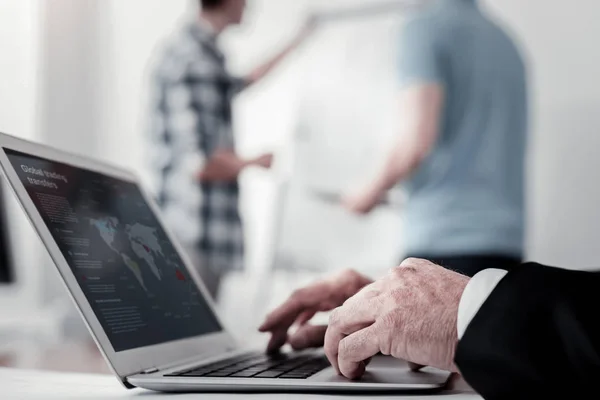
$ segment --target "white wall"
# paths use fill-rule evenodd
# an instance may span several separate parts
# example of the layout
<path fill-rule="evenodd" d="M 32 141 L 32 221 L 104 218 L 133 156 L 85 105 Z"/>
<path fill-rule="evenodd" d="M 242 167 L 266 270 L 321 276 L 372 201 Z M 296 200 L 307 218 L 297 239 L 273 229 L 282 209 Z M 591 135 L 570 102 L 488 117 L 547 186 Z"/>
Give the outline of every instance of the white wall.
<path fill-rule="evenodd" d="M 300 265 L 326 271 L 350 266 L 371 274 L 376 274 L 397 262 L 402 250 L 401 224 L 398 209 L 380 208 L 370 215 L 358 217 L 351 215 L 336 204 L 325 202 L 314 196 L 313 190 L 321 190 L 342 194 L 361 189 L 381 165 L 382 154 L 389 149 L 389 140 L 397 131 L 395 69 L 395 48 L 402 19 L 400 14 L 392 15 L 380 15 L 356 21 L 342 21 L 321 27 L 298 57 L 291 76 L 299 83 L 293 94 L 296 106 L 294 123 L 283 132 L 290 143 L 293 165 L 290 191 L 284 210 L 278 248 L 288 260 L 293 259 Z"/>
<path fill-rule="evenodd" d="M 600 113 L 600 87 L 597 83 L 600 58 L 597 42 L 600 32 L 597 18 L 600 13 L 600 2 L 593 0 L 579 0 L 575 2 L 562 2 L 542 0 L 488 0 L 487 3 L 510 23 L 528 49 L 534 76 L 534 133 L 530 192 L 529 245 L 529 258 L 543 262 L 575 268 L 600 267 L 597 255 L 597 244 L 600 236 L 600 183 L 597 177 L 600 165 L 596 150 L 600 148 Z"/>
<path fill-rule="evenodd" d="M 38 47 L 39 41 L 39 9 L 37 0 L 0 1 L 0 77 L 0 131 L 13 134 L 28 139 L 34 139 L 37 135 L 37 125 L 39 61 Z M 17 248 L 14 257 L 17 266 L 16 275 L 23 290 L 7 291 L 0 288 L 0 309 L 3 305 L 1 301 L 5 295 L 13 302 L 11 309 L 19 305 L 26 307 L 38 303 L 38 297 L 36 291 L 42 281 L 39 277 L 37 252 L 41 252 L 42 247 L 16 201 L 3 182 L 8 203 L 12 233 L 10 238 Z M 31 285 L 24 285 L 25 281 Z M 3 308 L 2 312 L 9 311 Z"/>
<path fill-rule="evenodd" d="M 107 69 L 104 74 L 108 77 L 103 106 L 107 124 L 102 136 L 101 151 L 102 157 L 113 163 L 134 169 L 149 181 L 150 177 L 147 170 L 145 143 L 149 86 L 149 74 L 163 42 L 180 26 L 181 19 L 193 16 L 193 0 L 104 0 L 103 4 L 108 23 L 106 35 L 107 45 L 104 56 L 111 61 L 104 64 Z"/>
<path fill-rule="evenodd" d="M 24 0 L 20 1 L 6 1 L 0 2 L 0 72 L 4 78 L 0 80 L 0 130 L 29 138 L 35 136 L 35 121 L 37 73 L 39 64 L 37 54 L 38 43 L 37 6 L 35 0 Z"/>

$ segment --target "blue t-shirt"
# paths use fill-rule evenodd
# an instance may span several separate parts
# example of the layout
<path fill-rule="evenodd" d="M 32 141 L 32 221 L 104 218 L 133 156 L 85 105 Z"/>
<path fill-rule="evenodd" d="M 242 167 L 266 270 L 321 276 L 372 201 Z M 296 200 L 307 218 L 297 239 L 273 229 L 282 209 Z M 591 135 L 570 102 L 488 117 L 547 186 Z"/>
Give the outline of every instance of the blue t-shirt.
<path fill-rule="evenodd" d="M 484 254 L 522 257 L 524 249 L 524 174 L 528 117 L 525 63 L 514 42 L 505 31 L 483 14 L 474 0 L 441 0 L 411 16 L 403 31 L 399 69 L 401 86 L 422 83 L 439 83 L 445 88 L 445 101 L 438 139 L 431 153 L 405 183 L 408 199 L 404 215 L 406 244 L 405 249 L 408 254 L 424 254 L 435 256 L 480 255 Z"/>

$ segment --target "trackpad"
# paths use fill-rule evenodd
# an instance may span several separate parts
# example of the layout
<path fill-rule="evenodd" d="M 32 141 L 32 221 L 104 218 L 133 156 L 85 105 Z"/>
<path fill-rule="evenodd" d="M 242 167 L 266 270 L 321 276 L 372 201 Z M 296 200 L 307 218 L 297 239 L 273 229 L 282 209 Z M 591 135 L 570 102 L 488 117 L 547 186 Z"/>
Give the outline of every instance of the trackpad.
<path fill-rule="evenodd" d="M 370 363 L 364 376 L 360 379 L 352 382 L 370 384 L 401 384 L 418 385 L 422 384 L 427 385 L 439 385 L 444 384 L 448 379 L 451 373 L 428 367 L 418 372 L 411 371 L 407 363 L 401 360 L 395 359 L 391 357 L 377 356 Z M 322 379 L 328 382 L 335 382 L 339 383 L 344 382 L 348 384 L 349 380 L 336 374 L 332 367 L 318 377 L 320 382 Z"/>

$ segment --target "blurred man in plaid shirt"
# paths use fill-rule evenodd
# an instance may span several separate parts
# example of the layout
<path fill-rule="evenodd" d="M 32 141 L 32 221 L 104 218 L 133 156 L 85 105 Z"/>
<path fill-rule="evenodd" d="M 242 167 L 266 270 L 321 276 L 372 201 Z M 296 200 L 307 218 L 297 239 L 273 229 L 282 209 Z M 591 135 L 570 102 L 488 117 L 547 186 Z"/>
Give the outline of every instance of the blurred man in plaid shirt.
<path fill-rule="evenodd" d="M 159 182 L 158 200 L 167 222 L 183 244 L 213 298 L 217 299 L 221 279 L 226 272 L 243 268 L 244 241 L 241 220 L 238 209 L 239 188 L 238 175 L 248 166 L 270 168 L 272 161 L 271 153 L 247 161 L 236 154 L 234 135 L 232 129 L 232 101 L 234 96 L 269 73 L 308 36 L 314 24 L 310 24 L 276 57 L 244 78 L 231 76 L 226 69 L 226 59 L 217 44 L 218 37 L 225 29 L 242 21 L 247 0 L 200 0 L 201 14 L 182 29 L 167 46 L 154 74 L 154 90 L 151 125 L 152 129 L 153 163 Z"/>

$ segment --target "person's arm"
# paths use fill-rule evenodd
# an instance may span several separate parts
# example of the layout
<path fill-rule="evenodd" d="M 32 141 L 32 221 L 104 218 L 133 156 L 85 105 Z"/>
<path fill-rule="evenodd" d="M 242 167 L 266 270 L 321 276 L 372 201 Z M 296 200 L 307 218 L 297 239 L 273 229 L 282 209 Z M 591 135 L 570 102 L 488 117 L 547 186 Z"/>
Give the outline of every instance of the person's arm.
<path fill-rule="evenodd" d="M 456 350 L 455 362 L 466 381 L 486 399 L 526 398 L 567 395 L 571 397 L 579 393 L 596 391 L 595 379 L 600 372 L 600 326 L 597 315 L 597 291 L 600 286 L 600 273 L 572 271 L 546 267 L 536 264 L 525 264 L 503 277 L 498 276 L 470 282 L 464 292 L 459 311 L 458 327 L 460 340 Z M 468 302 L 468 296 L 477 303 L 477 286 L 481 286 L 484 298 L 488 285 L 498 278 L 502 278 L 469 322 L 471 312 L 466 312 L 466 330 L 461 320 L 461 314 Z"/>
<path fill-rule="evenodd" d="M 270 169 L 273 157 L 271 154 L 265 154 L 255 158 L 247 159 L 240 158 L 233 150 L 219 150 L 214 153 L 202 167 L 197 177 L 203 182 L 226 182 L 235 181 L 244 169 L 251 166 L 255 166 Z"/>
<path fill-rule="evenodd" d="M 307 21 L 305 25 L 298 35 L 286 46 L 272 58 L 263 64 L 254 69 L 249 75 L 242 79 L 245 84 L 244 88 L 245 88 L 260 81 L 267 76 L 285 60 L 292 53 L 306 41 L 308 37 L 312 34 L 316 27 L 316 23 L 313 17 Z"/>
<path fill-rule="evenodd" d="M 226 149 L 220 149 L 208 155 L 205 140 L 210 136 L 203 119 L 216 120 L 218 119 L 205 110 L 210 108 L 201 106 L 191 93 L 192 88 L 181 84 L 171 84 L 164 91 L 164 126 L 169 135 L 169 142 L 168 146 L 163 145 L 158 151 L 178 160 L 171 167 L 176 169 L 171 175 L 180 187 L 185 182 L 193 187 L 198 181 L 207 182 L 228 182 L 235 181 L 243 169 L 250 166 L 256 166 L 267 168 L 271 166 L 272 158 L 269 154 L 250 159 L 243 159 L 236 154 L 234 150 Z M 177 97 L 181 101 L 173 101 Z M 197 87 L 194 90 L 204 90 Z"/>
<path fill-rule="evenodd" d="M 168 84 L 165 90 L 163 105 L 165 112 L 165 126 L 170 134 L 169 139 L 172 150 L 172 156 L 178 158 L 177 166 L 178 170 L 176 176 L 197 182 L 230 182 L 235 181 L 243 170 L 250 166 L 257 166 L 270 169 L 273 155 L 267 154 L 253 159 L 244 159 L 237 155 L 234 149 L 225 147 L 212 150 L 208 143 L 211 138 L 223 134 L 222 131 L 230 128 L 221 125 L 220 105 L 213 103 L 220 100 L 214 94 L 220 91 L 218 78 L 212 76 L 213 70 L 204 71 L 199 68 L 188 68 L 185 74 L 175 81 Z"/>
<path fill-rule="evenodd" d="M 383 166 L 371 182 L 356 195 L 348 198 L 344 201 L 346 208 L 357 213 L 368 213 L 378 204 L 387 191 L 410 175 L 430 152 L 437 139 L 439 126 L 444 107 L 444 74 L 440 59 L 440 52 L 435 29 L 426 21 L 417 19 L 406 26 L 402 35 L 402 39 L 399 66 L 399 80 L 401 85 L 399 116 L 401 124 L 397 142 L 389 153 Z"/>
<path fill-rule="evenodd" d="M 409 176 L 420 164 L 434 145 L 437 138 L 439 120 L 443 105 L 443 88 L 438 84 L 417 85 L 402 92 L 400 113 L 403 117 L 403 127 L 400 133 L 400 137 L 387 157 L 383 167 L 370 184 L 357 195 L 346 200 L 346 206 L 352 211 L 359 213 L 369 213 L 392 187 Z"/>

